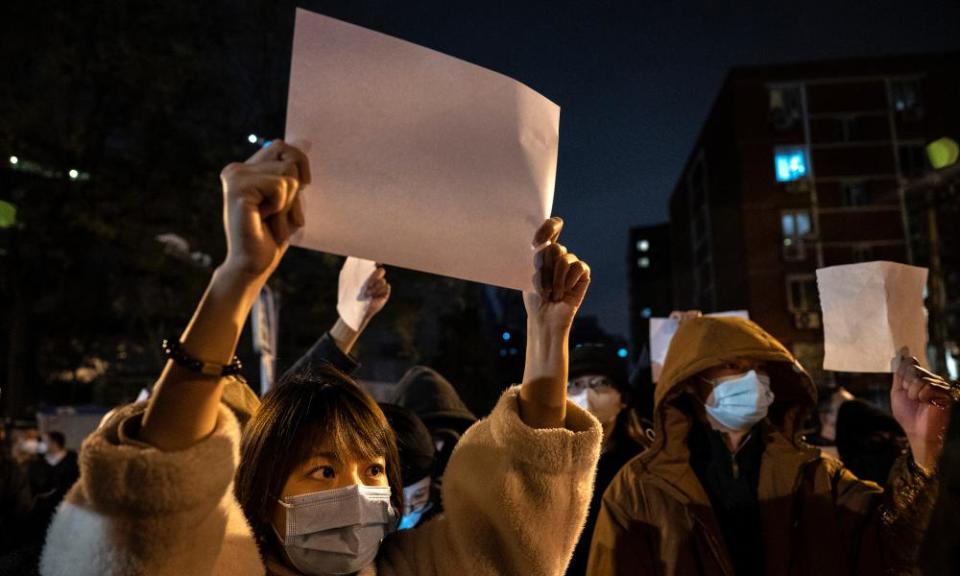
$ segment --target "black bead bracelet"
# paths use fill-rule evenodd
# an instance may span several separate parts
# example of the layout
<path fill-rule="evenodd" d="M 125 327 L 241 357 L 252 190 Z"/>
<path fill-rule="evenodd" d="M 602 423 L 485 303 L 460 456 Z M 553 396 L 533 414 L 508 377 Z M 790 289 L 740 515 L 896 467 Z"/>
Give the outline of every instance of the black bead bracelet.
<path fill-rule="evenodd" d="M 164 339 L 162 342 L 162 349 L 166 357 L 174 362 L 178 365 L 191 371 L 209 376 L 217 377 L 237 375 L 241 372 L 242 368 L 241 361 L 235 356 L 229 364 L 224 365 L 202 361 L 191 356 L 184 351 L 179 340 L 173 339 Z"/>

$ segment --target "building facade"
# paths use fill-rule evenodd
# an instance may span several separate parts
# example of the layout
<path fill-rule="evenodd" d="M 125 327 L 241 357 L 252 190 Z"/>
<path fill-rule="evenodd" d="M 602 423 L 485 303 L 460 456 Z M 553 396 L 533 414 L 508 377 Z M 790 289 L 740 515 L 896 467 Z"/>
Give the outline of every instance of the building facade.
<path fill-rule="evenodd" d="M 672 256 L 670 241 L 670 224 L 665 223 L 649 226 L 639 226 L 630 228 L 627 255 L 630 333 L 632 353 L 633 358 L 639 358 L 649 343 L 649 318 L 654 317 L 664 317 L 673 310 Z"/>
<path fill-rule="evenodd" d="M 675 307 L 708 311 L 748 309 L 752 318 L 784 342 L 822 385 L 836 385 L 837 375 L 822 373 L 823 337 L 815 273 L 816 268 L 872 260 L 884 260 L 927 265 L 913 254 L 905 183 L 930 171 L 924 145 L 933 140 L 958 133 L 958 117 L 951 107 L 960 93 L 955 63 L 960 53 L 864 60 L 834 61 L 732 70 L 722 88 L 671 197 L 670 208 Z"/>

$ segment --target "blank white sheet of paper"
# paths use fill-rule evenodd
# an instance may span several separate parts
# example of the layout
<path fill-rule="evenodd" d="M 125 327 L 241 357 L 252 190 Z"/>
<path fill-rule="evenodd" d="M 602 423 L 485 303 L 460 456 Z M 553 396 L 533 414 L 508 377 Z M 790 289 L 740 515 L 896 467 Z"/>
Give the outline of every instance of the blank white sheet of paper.
<path fill-rule="evenodd" d="M 532 289 L 533 235 L 552 209 L 557 162 L 560 107 L 526 86 L 503 75 L 408 42 L 310 12 L 297 9 L 287 109 L 286 140 L 307 147 L 313 180 L 302 192 L 307 225 L 293 237 L 294 245 L 341 255 L 351 255 L 383 263 L 515 289 Z"/>
<path fill-rule="evenodd" d="M 877 261 L 829 267 L 817 270 L 817 279 L 822 310 L 825 339 L 824 370 L 880 373 L 892 371 L 892 362 L 903 346 L 926 367 L 927 316 L 924 304 L 924 292 L 928 273 L 927 269 L 892 262 Z"/>
<path fill-rule="evenodd" d="M 337 310 L 340 317 L 353 331 L 359 331 L 372 302 L 366 294 L 367 283 L 371 276 L 376 270 L 376 263 L 368 260 L 349 257 L 345 260 L 340 272 L 338 283 L 338 297 Z"/>

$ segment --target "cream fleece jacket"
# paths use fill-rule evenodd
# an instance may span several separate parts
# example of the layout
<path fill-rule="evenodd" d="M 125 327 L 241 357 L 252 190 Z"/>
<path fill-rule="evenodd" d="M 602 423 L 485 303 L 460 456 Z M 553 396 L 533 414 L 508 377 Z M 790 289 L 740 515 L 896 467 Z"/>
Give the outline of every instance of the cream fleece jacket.
<path fill-rule="evenodd" d="M 49 529 L 40 567 L 43 576 L 144 575 L 253 576 L 266 574 L 251 531 L 233 492 L 232 478 L 237 465 L 240 430 L 230 410 L 222 406 L 216 431 L 209 437 L 186 451 L 162 452 L 130 439 L 129 426 L 136 426 L 144 408 L 143 404 L 125 407 L 84 443 L 80 456 L 81 477 L 60 506 Z M 475 424 L 463 436 L 447 467 L 443 490 L 445 513 L 420 527 L 391 534 L 383 544 L 374 565 L 363 571 L 362 576 L 408 576 L 561 575 L 565 570 L 587 514 L 602 437 L 601 426 L 591 415 L 569 403 L 566 428 L 539 430 L 528 427 L 518 418 L 518 386 L 505 391 L 491 415 Z"/>

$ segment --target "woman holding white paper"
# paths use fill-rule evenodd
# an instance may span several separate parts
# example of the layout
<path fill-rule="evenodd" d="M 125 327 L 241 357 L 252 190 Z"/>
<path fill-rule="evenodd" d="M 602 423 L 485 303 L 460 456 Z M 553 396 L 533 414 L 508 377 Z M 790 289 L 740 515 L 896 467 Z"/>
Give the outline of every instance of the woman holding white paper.
<path fill-rule="evenodd" d="M 507 390 L 491 415 L 466 432 L 447 472 L 445 514 L 422 528 L 392 533 L 402 503 L 394 437 L 376 403 L 346 376 L 329 368 L 314 377 L 284 384 L 271 391 L 245 429 L 242 447 L 236 418 L 220 402 L 225 379 L 236 370 L 231 358 L 252 302 L 285 253 L 291 232 L 304 224 L 297 191 L 311 179 L 304 154 L 277 141 L 242 164 L 231 164 L 222 173 L 227 251 L 183 336 L 165 347 L 170 358 L 148 403 L 125 407 L 85 442 L 81 455 L 82 478 L 66 497 L 50 528 L 40 570 L 44 575 L 125 574 L 177 575 L 318 574 L 408 575 L 451 574 L 562 574 L 586 514 L 602 433 L 597 421 L 566 400 L 567 344 L 571 324 L 590 283 L 590 269 L 556 242 L 563 222 L 551 218 L 537 231 L 535 263 L 537 293 L 524 295 L 528 314 L 528 344 L 523 384 Z"/>

